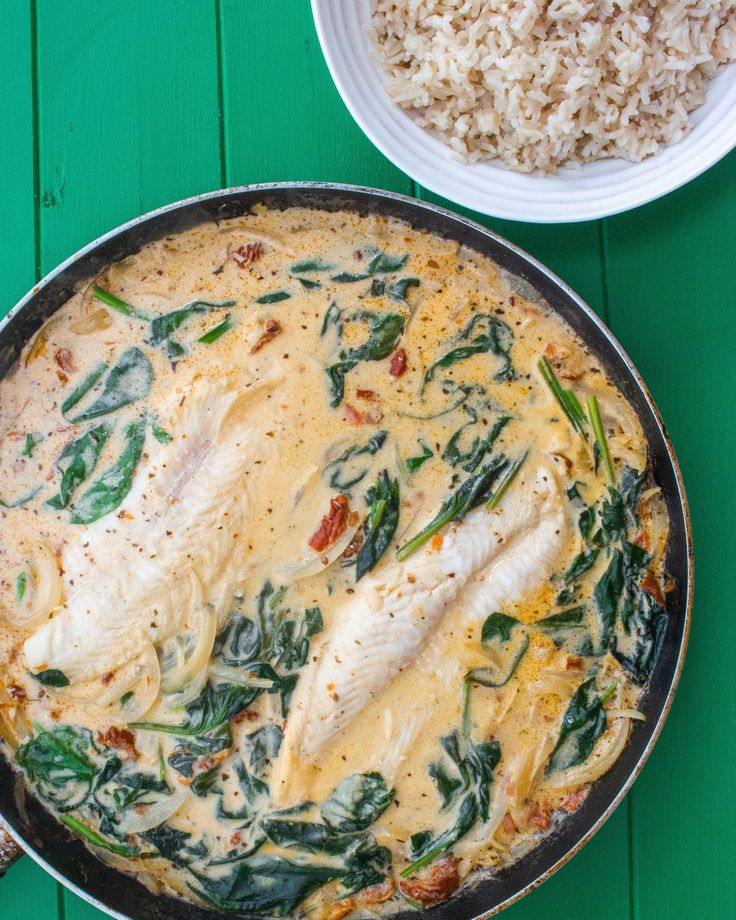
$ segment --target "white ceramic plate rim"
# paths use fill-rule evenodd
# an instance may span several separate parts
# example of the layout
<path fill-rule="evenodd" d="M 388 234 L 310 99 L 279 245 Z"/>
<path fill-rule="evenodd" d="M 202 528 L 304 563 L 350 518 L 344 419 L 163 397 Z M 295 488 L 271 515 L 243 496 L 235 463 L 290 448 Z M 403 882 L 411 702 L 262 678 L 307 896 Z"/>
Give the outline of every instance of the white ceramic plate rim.
<path fill-rule="evenodd" d="M 538 223 L 586 221 L 620 213 L 665 195 L 701 174 L 736 146 L 736 63 L 726 67 L 710 85 L 706 104 L 693 114 L 693 129 L 683 140 L 639 164 L 618 160 L 597 161 L 578 169 L 567 168 L 557 175 L 524 175 L 490 162 L 468 165 L 457 162 L 442 141 L 417 125 L 410 116 L 393 104 L 385 90 L 386 75 L 372 58 L 364 26 L 370 19 L 371 0 L 311 0 L 318 37 L 329 69 L 336 86 L 351 115 L 371 141 L 392 163 L 425 188 L 465 207 L 497 217 Z"/>

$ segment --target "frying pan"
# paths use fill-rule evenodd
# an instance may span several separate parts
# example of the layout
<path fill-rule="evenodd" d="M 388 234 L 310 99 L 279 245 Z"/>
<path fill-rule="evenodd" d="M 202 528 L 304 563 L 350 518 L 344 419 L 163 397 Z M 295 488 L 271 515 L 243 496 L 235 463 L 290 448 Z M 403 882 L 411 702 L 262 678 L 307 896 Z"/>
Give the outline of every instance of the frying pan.
<path fill-rule="evenodd" d="M 462 890 L 448 902 L 425 911 L 426 920 L 467 920 L 491 916 L 545 880 L 584 845 L 618 806 L 650 753 L 669 710 L 683 664 L 691 617 L 693 567 L 690 522 L 681 474 L 661 418 L 641 378 L 615 338 L 594 313 L 569 287 L 532 257 L 476 223 L 438 207 L 389 192 L 351 186 L 314 183 L 284 183 L 244 187 L 205 194 L 153 211 L 99 238 L 47 275 L 8 315 L 0 327 L 0 379 L 8 373 L 33 334 L 72 295 L 75 285 L 153 241 L 203 223 L 241 216 L 259 202 L 276 209 L 300 206 L 330 211 L 343 210 L 398 218 L 415 227 L 457 242 L 487 256 L 536 291 L 573 328 L 598 358 L 636 411 L 649 444 L 651 467 L 669 513 L 670 531 L 666 565 L 675 585 L 668 597 L 668 623 L 661 653 L 639 706 L 647 720 L 633 722 L 629 742 L 614 766 L 594 784 L 582 806 L 519 860 Z M 133 878 L 107 867 L 50 815 L 32 795 L 17 795 L 18 780 L 5 757 L 0 756 L 0 818 L 16 842 L 53 876 L 90 903 L 113 916 L 133 920 L 213 920 L 233 916 L 153 893 Z M 0 824 L 0 869 L 2 873 L 3 832 Z M 4 849 L 14 848 L 8 835 Z"/>

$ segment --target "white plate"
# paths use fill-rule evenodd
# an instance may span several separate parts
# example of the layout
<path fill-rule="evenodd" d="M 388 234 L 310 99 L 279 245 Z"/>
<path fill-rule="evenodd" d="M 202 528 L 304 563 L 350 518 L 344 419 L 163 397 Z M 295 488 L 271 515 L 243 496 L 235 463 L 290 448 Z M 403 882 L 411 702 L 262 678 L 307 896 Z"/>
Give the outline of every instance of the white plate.
<path fill-rule="evenodd" d="M 321 46 L 334 81 L 344 101 L 359 126 L 384 155 L 418 183 L 436 193 L 468 208 L 501 218 L 533 222 L 570 222 L 594 219 L 624 211 L 657 198 L 690 181 L 719 160 L 736 145 L 736 64 L 729 65 L 710 85 L 706 104 L 691 116 L 695 127 L 683 141 L 638 164 L 617 160 L 598 161 L 577 169 L 567 168 L 555 176 L 519 174 L 492 163 L 465 165 L 451 158 L 447 145 L 414 123 L 410 117 L 391 102 L 384 88 L 385 74 L 372 58 L 364 26 L 370 20 L 371 0 L 312 0 L 312 8 Z"/>

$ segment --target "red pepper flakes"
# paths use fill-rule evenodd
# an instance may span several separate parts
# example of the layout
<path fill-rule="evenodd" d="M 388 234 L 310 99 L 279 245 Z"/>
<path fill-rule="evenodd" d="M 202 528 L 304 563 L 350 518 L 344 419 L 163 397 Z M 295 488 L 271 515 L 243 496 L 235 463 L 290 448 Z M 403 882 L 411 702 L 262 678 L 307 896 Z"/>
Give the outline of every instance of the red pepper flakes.
<path fill-rule="evenodd" d="M 407 356 L 405 351 L 403 348 L 399 348 L 393 355 L 391 360 L 389 372 L 392 377 L 399 378 L 404 374 L 407 368 Z"/>
<path fill-rule="evenodd" d="M 130 759 L 137 760 L 140 755 L 135 746 L 135 735 L 130 730 L 111 726 L 105 733 L 98 732 L 98 741 L 105 746 L 112 747 L 124 751 L 130 755 Z"/>
<path fill-rule="evenodd" d="M 323 517 L 319 527 L 308 541 L 308 545 L 317 552 L 322 552 L 336 541 L 346 529 L 350 512 L 347 498 L 339 493 L 335 498 L 331 499 L 328 514 Z"/>
<path fill-rule="evenodd" d="M 11 698 L 20 701 L 26 700 L 27 696 L 26 690 L 22 687 L 16 684 L 9 684 L 6 688 Z"/>
<path fill-rule="evenodd" d="M 371 401 L 376 399 L 376 394 L 374 390 L 368 389 L 359 389 L 355 392 L 358 399 Z"/>

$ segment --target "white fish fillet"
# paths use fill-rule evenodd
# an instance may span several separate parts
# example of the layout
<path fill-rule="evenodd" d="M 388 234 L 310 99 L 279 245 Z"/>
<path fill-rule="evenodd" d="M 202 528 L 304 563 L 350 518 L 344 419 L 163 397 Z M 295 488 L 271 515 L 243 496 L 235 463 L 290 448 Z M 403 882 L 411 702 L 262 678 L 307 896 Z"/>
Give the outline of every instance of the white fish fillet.
<path fill-rule="evenodd" d="M 146 445 L 150 460 L 141 464 L 122 507 L 130 516 L 108 515 L 79 530 L 79 538 L 63 553 L 66 603 L 24 643 L 24 661 L 29 668 L 60 668 L 73 683 L 105 674 L 136 657 L 148 641 L 161 642 L 189 626 L 196 628 L 202 603 L 212 603 L 220 616 L 224 616 L 236 588 L 246 551 L 248 501 L 244 471 L 251 466 L 256 452 L 263 453 L 265 440 L 250 433 L 247 418 L 251 402 L 279 379 L 279 374 L 254 383 L 238 373 L 221 376 L 220 380 L 195 382 L 182 408 L 173 409 L 174 419 L 166 419 L 177 435 L 171 443 L 160 445 L 148 436 Z"/>
<path fill-rule="evenodd" d="M 521 474 L 496 511 L 479 508 L 470 513 L 462 522 L 447 529 L 440 549 L 434 550 L 429 543 L 402 564 L 394 564 L 362 582 L 352 600 L 338 613 L 320 656 L 303 671 L 290 711 L 284 741 L 275 768 L 275 788 L 286 790 L 290 768 L 316 763 L 325 747 L 406 667 L 411 667 L 444 614 L 454 605 L 467 606 L 472 616 L 480 618 L 534 589 L 550 575 L 556 558 L 566 541 L 567 520 L 563 496 L 552 472 L 541 466 L 535 473 Z"/>

